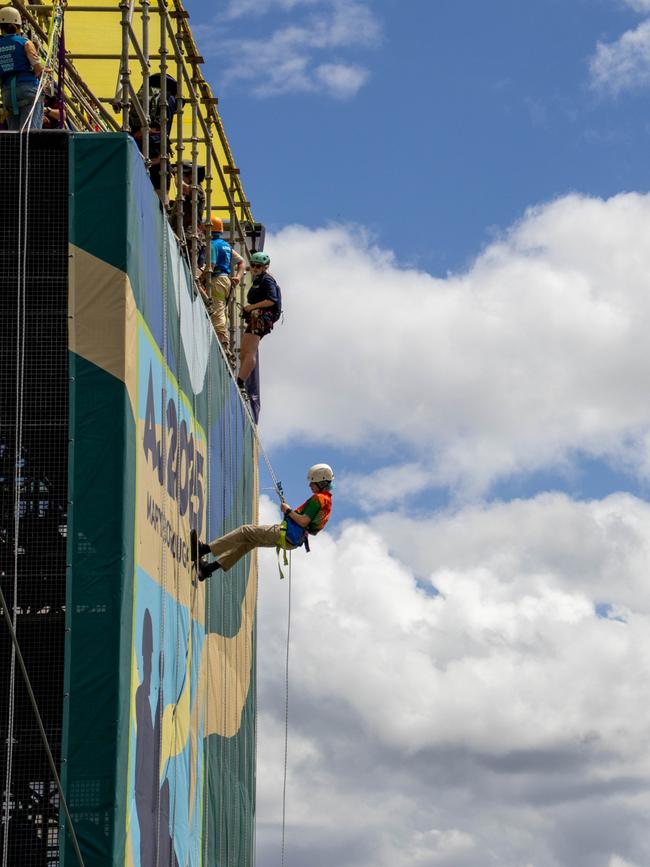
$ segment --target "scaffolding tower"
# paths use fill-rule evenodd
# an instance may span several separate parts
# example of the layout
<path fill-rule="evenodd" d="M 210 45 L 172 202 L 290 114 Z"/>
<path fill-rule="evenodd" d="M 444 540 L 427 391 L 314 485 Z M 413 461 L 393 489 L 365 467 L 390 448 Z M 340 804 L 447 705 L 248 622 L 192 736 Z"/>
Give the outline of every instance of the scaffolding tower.
<path fill-rule="evenodd" d="M 25 224 L 10 207 L 0 211 L 0 318 L 3 330 L 0 351 L 0 583 L 23 655 L 56 767 L 61 772 L 65 690 L 64 651 L 69 620 L 70 540 L 68 536 L 70 507 L 69 346 L 68 342 L 70 246 L 67 232 L 70 195 L 67 135 L 54 132 L 30 133 L 26 160 L 17 136 L 0 134 L 0 160 L 5 178 L 4 201 L 20 201 Z M 222 217 L 225 237 L 249 264 L 251 254 L 263 248 L 265 227 L 255 223 L 212 91 L 201 70 L 203 62 L 189 27 L 189 15 L 179 0 L 124 0 L 114 3 L 65 3 L 65 50 L 51 75 L 63 94 L 66 130 L 73 133 L 134 133 L 137 124 L 138 146 L 145 171 L 157 165 L 160 203 L 193 280 L 198 281 L 202 248 L 210 243 L 210 217 Z M 0 652 L 3 661 L 0 688 L 0 784 L 4 796 L 0 824 L 0 867 L 58 867 L 62 862 L 63 823 L 58 788 L 42 746 L 26 687 L 15 664 L 9 634 L 0 630 Z M 23 19 L 25 33 L 44 55 L 56 3 L 29 4 L 13 0 Z M 241 334 L 237 305 L 243 305 L 247 285 L 242 282 L 230 296 L 228 312 L 231 346 L 237 347 Z M 220 839 L 219 867 L 249 867 L 255 846 L 248 839 L 236 861 Z M 160 94 L 159 140 L 153 153 L 149 99 L 157 75 Z M 173 117 L 167 117 L 167 88 L 172 78 L 176 89 Z M 75 822 L 97 823 L 97 815 L 76 806 Z M 184 192 L 183 163 L 191 163 L 190 193 Z M 26 165 L 30 174 L 29 188 L 23 185 Z M 254 769 L 254 757 L 246 757 L 246 767 Z M 97 217 L 102 218 L 102 202 L 97 202 Z"/>

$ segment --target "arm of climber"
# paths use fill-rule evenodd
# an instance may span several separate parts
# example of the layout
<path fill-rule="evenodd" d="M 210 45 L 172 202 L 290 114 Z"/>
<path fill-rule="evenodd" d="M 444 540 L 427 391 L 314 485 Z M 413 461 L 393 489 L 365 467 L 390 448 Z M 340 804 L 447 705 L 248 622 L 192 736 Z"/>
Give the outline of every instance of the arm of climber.
<path fill-rule="evenodd" d="M 233 285 L 238 285 L 242 278 L 246 268 L 245 261 L 241 255 L 237 251 L 233 249 L 232 252 L 232 259 L 236 264 L 236 272 L 232 279 Z"/>
<path fill-rule="evenodd" d="M 317 496 L 313 496 L 292 512 L 292 519 L 309 530 L 314 529 L 314 524 L 321 512 L 321 504 Z"/>
<path fill-rule="evenodd" d="M 248 313 L 256 309 L 260 309 L 274 307 L 275 302 L 267 299 L 262 301 L 252 304 L 245 305 L 243 310 Z"/>
<path fill-rule="evenodd" d="M 303 515 L 292 509 L 284 500 L 281 504 L 281 508 L 285 516 L 290 518 L 301 527 L 306 528 L 310 523 L 312 519 L 309 515 Z"/>
<path fill-rule="evenodd" d="M 25 53 L 34 73 L 38 77 L 40 77 L 43 71 L 43 66 L 39 59 L 35 46 L 31 41 L 27 41 L 24 45 Z"/>

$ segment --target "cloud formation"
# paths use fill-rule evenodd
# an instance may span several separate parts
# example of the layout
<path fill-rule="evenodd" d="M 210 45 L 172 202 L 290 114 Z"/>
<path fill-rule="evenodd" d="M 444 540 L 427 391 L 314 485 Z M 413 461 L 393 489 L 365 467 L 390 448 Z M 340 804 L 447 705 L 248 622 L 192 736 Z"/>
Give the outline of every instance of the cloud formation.
<path fill-rule="evenodd" d="M 592 85 L 598 89 L 606 90 L 616 95 L 623 91 L 645 87 L 650 83 L 650 20 L 645 19 L 635 28 L 627 31 L 619 38 L 612 42 L 599 42 L 595 52 L 589 63 Z M 627 6 L 642 14 L 650 14 L 650 0 L 624 0 Z"/>
<path fill-rule="evenodd" d="M 336 539 L 321 535 L 309 556 L 294 554 L 291 662 L 291 724 L 288 802 L 288 864 L 369 867 L 532 865 L 536 867 L 609 867 L 650 863 L 645 817 L 650 806 L 650 778 L 647 673 L 650 662 L 650 615 L 646 591 L 650 544 L 650 505 L 630 496 L 616 495 L 601 502 L 577 503 L 560 494 L 541 496 L 531 501 L 468 507 L 413 522 L 390 512 L 370 523 L 351 522 Z M 259 654 L 261 693 L 258 860 L 261 867 L 276 863 L 283 749 L 286 586 L 279 584 L 273 554 L 262 553 Z M 623 619 L 598 616 L 597 605 L 607 599 Z M 437 586 L 441 595 L 427 594 L 415 573 Z"/>
<path fill-rule="evenodd" d="M 647 86 L 650 82 L 650 20 L 645 20 L 633 30 L 628 31 L 613 43 L 598 43 L 595 54 L 590 61 L 590 70 L 593 83 L 596 87 L 609 90 L 615 94 L 622 91 Z"/>
<path fill-rule="evenodd" d="M 223 71 L 223 83 L 245 85 L 253 95 L 261 97 L 293 93 L 323 93 L 338 99 L 351 99 L 368 80 L 369 70 L 357 62 L 357 51 L 376 48 L 381 40 L 381 26 L 368 4 L 354 0 L 273 0 L 250 3 L 237 1 L 229 7 L 228 14 L 213 25 L 205 25 L 195 28 L 206 56 L 230 53 L 238 60 Z M 271 22 L 265 14 L 291 13 L 291 19 L 284 22 Z M 254 18 L 251 27 L 242 33 L 247 17 Z M 237 37 L 232 36 L 235 25 L 238 30 Z"/>
<path fill-rule="evenodd" d="M 578 458 L 586 455 L 650 478 L 649 330 L 650 326 L 650 197 L 631 193 L 603 200 L 573 194 L 531 209 L 462 271 L 438 278 L 405 264 L 357 226 L 289 227 L 267 240 L 273 271 L 283 288 L 286 321 L 262 344 L 263 410 L 261 432 L 266 445 L 327 444 L 364 456 L 371 451 L 376 469 L 338 477 L 338 494 L 363 503 L 368 513 L 315 540 L 310 556 L 294 553 L 287 849 L 287 867 L 439 867 L 639 867 L 650 862 L 646 817 L 650 806 L 650 725 L 647 720 L 650 618 L 647 583 L 650 554 L 650 505 L 626 493 L 582 503 L 556 492 L 510 502 L 482 502 L 481 497 L 498 481 L 551 468 L 570 473 Z M 259 620 L 260 703 L 258 865 L 277 864 L 283 751 L 286 586 L 278 582 L 274 554 L 262 552 Z M 425 492 L 444 485 L 457 495 L 449 508 L 436 512 Z M 276 520 L 276 508 L 264 502 L 262 519 Z"/>
<path fill-rule="evenodd" d="M 273 270 L 285 292 L 285 321 L 263 345 L 264 410 L 261 429 L 268 443 L 315 440 L 363 450 L 371 441 L 375 455 L 385 454 L 389 478 L 348 480 L 358 493 L 374 488 L 376 501 L 386 504 L 393 484 L 398 498 L 431 485 L 448 486 L 461 496 L 478 494 L 500 479 L 549 467 L 569 469 L 576 455 L 589 455 L 650 477 L 650 405 L 645 398 L 650 372 L 647 338 L 650 328 L 650 196 L 622 194 L 606 201 L 572 195 L 531 210 L 499 240 L 487 247 L 466 272 L 438 278 L 402 265 L 391 250 L 380 249 L 355 226 L 318 230 L 290 226 L 269 241 Z M 287 371 L 286 358 L 306 360 Z"/>

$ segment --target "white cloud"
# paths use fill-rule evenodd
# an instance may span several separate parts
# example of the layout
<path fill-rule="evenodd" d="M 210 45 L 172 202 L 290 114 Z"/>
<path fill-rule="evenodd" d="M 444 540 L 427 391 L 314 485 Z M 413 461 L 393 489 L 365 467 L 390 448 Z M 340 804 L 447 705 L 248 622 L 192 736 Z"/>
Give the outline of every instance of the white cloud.
<path fill-rule="evenodd" d="M 646 19 L 635 28 L 627 31 L 618 39 L 612 42 L 598 42 L 595 54 L 591 58 L 589 64 L 592 83 L 594 87 L 617 94 L 623 91 L 645 87 L 650 83 L 650 20 Z M 650 0 L 622 0 L 626 5 L 638 13 L 650 14 Z"/>
<path fill-rule="evenodd" d="M 329 2 L 329 0 L 231 0 L 224 13 L 225 17 L 231 19 L 241 18 L 247 15 L 254 15 L 259 17 L 273 10 L 290 11 L 302 6 L 314 6 Z"/>
<path fill-rule="evenodd" d="M 269 96 L 287 93 L 322 92 L 339 99 L 352 98 L 368 80 L 369 71 L 344 55 L 363 49 L 376 48 L 381 40 L 381 25 L 369 6 L 361 2 L 338 0 L 268 0 L 261 4 L 236 3 L 231 6 L 229 18 L 241 18 L 250 13 L 257 23 L 264 13 L 274 10 L 293 14 L 289 21 L 281 21 L 259 32 L 259 25 L 233 39 L 228 21 L 221 17 L 213 24 L 196 27 L 204 54 L 220 56 L 231 52 L 238 62 L 223 70 L 223 83 L 245 83 L 256 96 Z"/>
<path fill-rule="evenodd" d="M 272 268 L 284 290 L 285 320 L 262 345 L 263 408 L 262 431 L 267 443 L 316 440 L 361 448 L 370 441 L 376 454 L 384 448 L 388 463 L 403 462 L 414 476 L 418 464 L 423 477 L 466 493 L 480 491 L 500 477 L 550 466 L 569 468 L 577 452 L 611 460 L 648 475 L 650 470 L 650 405 L 646 399 L 650 370 L 647 336 L 650 331 L 650 196 L 623 194 L 606 201 L 572 195 L 532 210 L 500 240 L 487 248 L 466 272 L 439 279 L 401 265 L 391 250 L 377 248 L 358 226 L 315 230 L 291 226 L 269 240 Z M 287 358 L 304 360 L 288 368 Z"/>
<path fill-rule="evenodd" d="M 357 501 L 364 510 L 374 511 L 378 508 L 399 502 L 428 488 L 436 478 L 419 463 L 410 463 L 383 467 L 369 474 L 350 474 L 338 479 L 347 499 Z"/>
<path fill-rule="evenodd" d="M 615 93 L 625 90 L 647 86 L 650 82 L 650 20 L 645 20 L 634 29 L 626 32 L 617 41 L 610 43 L 598 43 L 595 54 L 590 61 L 590 70 L 593 84 L 597 87 L 608 89 Z"/>
<path fill-rule="evenodd" d="M 638 12 L 643 13 L 647 12 L 650 13 L 650 0 L 623 0 L 629 7 Z"/>
<path fill-rule="evenodd" d="M 415 524 L 396 514 L 368 525 L 352 522 L 335 540 L 328 532 L 318 537 L 309 556 L 293 554 L 287 863 L 363 867 L 534 865 L 538 867 L 586 867 L 650 863 L 646 826 L 650 781 L 647 671 L 650 665 L 650 612 L 647 600 L 647 576 L 650 559 L 650 506 L 632 497 L 614 496 L 602 502 L 578 503 L 556 494 L 535 500 L 464 509 Z M 276 862 L 282 769 L 286 585 L 278 581 L 273 552 L 262 552 L 259 653 L 261 698 L 258 835 L 260 867 Z M 628 609 L 627 624 L 597 617 L 593 608 L 602 596 Z M 443 596 L 426 595 L 415 580 L 416 571 L 429 575 Z"/>
<path fill-rule="evenodd" d="M 315 78 L 322 83 L 327 91 L 333 95 L 343 99 L 352 97 L 356 94 L 367 80 L 369 76 L 368 70 L 361 67 L 345 64 L 322 64 L 315 69 Z"/>

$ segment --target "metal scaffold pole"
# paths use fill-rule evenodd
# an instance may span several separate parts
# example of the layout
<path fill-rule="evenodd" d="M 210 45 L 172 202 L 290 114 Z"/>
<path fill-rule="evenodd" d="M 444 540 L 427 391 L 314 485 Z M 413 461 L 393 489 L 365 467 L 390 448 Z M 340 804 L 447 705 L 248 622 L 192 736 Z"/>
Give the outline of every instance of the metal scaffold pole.
<path fill-rule="evenodd" d="M 184 145 L 183 122 L 183 86 L 184 68 L 181 43 L 177 38 L 173 43 L 176 65 L 177 89 L 176 122 L 176 221 L 175 232 L 181 243 L 185 247 L 183 212 L 184 205 L 183 192 L 183 159 Z M 177 24 L 179 34 L 181 25 L 179 18 Z"/>
<path fill-rule="evenodd" d="M 142 51 L 144 62 L 142 66 L 142 106 L 144 117 L 144 121 L 142 129 L 142 152 L 147 171 L 150 171 L 150 155 L 149 140 L 150 118 L 149 93 L 150 62 L 149 55 L 149 24 L 150 16 L 149 12 L 150 0 L 142 0 Z"/>

